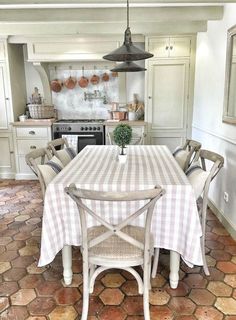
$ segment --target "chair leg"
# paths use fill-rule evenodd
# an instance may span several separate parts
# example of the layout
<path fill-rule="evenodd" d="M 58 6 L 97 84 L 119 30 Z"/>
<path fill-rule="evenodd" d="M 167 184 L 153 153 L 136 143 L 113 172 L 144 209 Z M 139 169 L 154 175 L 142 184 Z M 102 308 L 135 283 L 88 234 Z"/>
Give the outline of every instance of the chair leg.
<path fill-rule="evenodd" d="M 87 263 L 83 263 L 83 304 L 82 311 L 81 320 L 87 320 L 89 305 L 89 272 Z"/>
<path fill-rule="evenodd" d="M 206 237 L 202 236 L 201 241 L 202 256 L 203 262 L 203 269 L 206 276 L 209 276 L 210 274 L 207 264 L 205 252 L 205 238 Z"/>
<path fill-rule="evenodd" d="M 150 274 L 149 269 L 150 271 L 150 267 L 151 266 L 147 265 L 145 267 L 144 265 L 143 283 L 144 289 L 143 296 L 143 300 L 144 316 L 144 320 L 150 320 L 149 300 L 149 292 L 150 278 Z"/>
<path fill-rule="evenodd" d="M 155 278 L 156 276 L 158 264 L 159 258 L 159 253 L 160 249 L 159 248 L 155 248 L 154 253 L 154 259 L 152 269 L 152 275 L 151 273 L 152 278 Z"/>

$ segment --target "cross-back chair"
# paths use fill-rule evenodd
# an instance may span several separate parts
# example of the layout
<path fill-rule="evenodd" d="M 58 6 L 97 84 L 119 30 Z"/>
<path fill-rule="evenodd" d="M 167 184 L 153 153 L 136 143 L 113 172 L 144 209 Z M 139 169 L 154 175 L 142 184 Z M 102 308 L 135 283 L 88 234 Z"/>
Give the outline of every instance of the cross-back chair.
<path fill-rule="evenodd" d="M 186 139 L 186 140 L 185 144 L 181 147 L 177 147 L 173 154 L 176 160 L 179 164 L 183 171 L 185 172 L 194 160 L 196 153 L 200 150 L 201 146 L 201 143 L 197 141 L 189 139 Z"/>
<path fill-rule="evenodd" d="M 43 165 L 49 160 L 53 157 L 52 156 L 48 149 L 44 148 L 38 148 L 40 149 L 36 149 L 27 154 L 26 153 L 25 159 L 27 164 L 39 179 L 41 190 L 44 198 L 46 188 L 46 184 L 41 171 L 39 169 L 39 165 Z"/>
<path fill-rule="evenodd" d="M 197 201 L 198 206 L 198 210 L 201 221 L 202 231 L 203 234 L 201 240 L 201 245 L 203 261 L 203 268 L 206 275 L 210 275 L 205 255 L 205 239 L 206 219 L 208 199 L 208 195 L 211 181 L 213 180 L 223 166 L 224 164 L 224 158 L 220 155 L 214 152 L 207 150 L 202 149 L 198 153 L 196 159 L 200 164 L 201 167 L 204 172 L 208 172 L 208 175 L 204 184 L 203 188 L 195 193 L 197 200 L 202 197 L 201 201 Z M 194 170 L 199 172 L 198 176 L 202 175 L 199 169 L 198 171 L 197 166 L 193 166 L 193 170 L 191 175 L 191 167 L 189 169 L 190 174 L 186 173 L 193 187 L 194 191 L 199 188 L 199 183 L 194 177 Z M 190 176 L 193 175 L 193 180 Z"/>
<path fill-rule="evenodd" d="M 139 135 L 136 133 L 132 133 L 132 138 L 130 144 L 131 145 L 142 145 L 144 144 L 144 140 L 145 136 L 144 134 L 140 135 Z M 107 138 L 109 145 L 116 145 L 115 140 L 114 142 L 114 137 L 113 132 L 107 132 Z"/>
<path fill-rule="evenodd" d="M 113 268 L 123 269 L 129 272 L 134 276 L 138 283 L 139 293 L 143 293 L 144 315 L 145 320 L 150 320 L 149 307 L 149 296 L 151 256 L 153 252 L 153 241 L 150 229 L 154 206 L 159 198 L 164 194 L 164 190 L 159 187 L 148 190 L 125 192 L 107 192 L 78 189 L 73 184 L 65 189 L 66 193 L 76 202 L 80 216 L 82 240 L 83 270 L 83 307 L 81 320 L 87 320 L 89 301 L 89 293 L 93 293 L 94 284 L 96 277 L 102 272 L 108 269 Z M 85 200 L 103 202 L 142 201 L 142 205 L 137 211 L 128 214 L 126 218 L 121 221 L 117 224 L 112 224 L 101 215 L 88 207 Z M 143 227 L 134 226 L 134 220 L 142 214 L 146 214 Z M 99 225 L 88 227 L 88 217 L 92 217 Z M 133 267 L 140 265 L 143 267 L 143 279 Z"/>
<path fill-rule="evenodd" d="M 70 147 L 68 142 L 66 138 L 58 138 L 48 142 L 48 148 L 52 153 L 54 155 L 61 161 L 64 166 L 65 166 L 74 158 L 76 154 L 73 148 Z"/>

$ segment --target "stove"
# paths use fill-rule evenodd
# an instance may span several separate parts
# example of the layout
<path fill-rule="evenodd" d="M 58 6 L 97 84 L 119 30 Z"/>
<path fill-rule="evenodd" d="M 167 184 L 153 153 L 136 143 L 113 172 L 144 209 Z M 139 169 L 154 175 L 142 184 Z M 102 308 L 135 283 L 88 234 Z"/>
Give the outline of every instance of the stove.
<path fill-rule="evenodd" d="M 73 141 L 73 145 L 79 153 L 86 145 L 101 145 L 105 144 L 105 131 L 103 122 L 106 121 L 103 119 L 61 119 L 55 122 L 54 122 L 52 127 L 53 129 L 53 139 L 62 138 L 66 137 L 68 141 Z"/>

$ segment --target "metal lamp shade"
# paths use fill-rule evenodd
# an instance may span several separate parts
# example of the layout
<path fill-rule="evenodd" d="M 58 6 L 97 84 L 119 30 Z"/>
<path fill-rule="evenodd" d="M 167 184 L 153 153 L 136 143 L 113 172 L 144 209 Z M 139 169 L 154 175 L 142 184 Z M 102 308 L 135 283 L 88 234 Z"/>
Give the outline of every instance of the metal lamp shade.
<path fill-rule="evenodd" d="M 135 63 L 131 61 L 126 61 L 122 63 L 115 67 L 116 68 L 111 69 L 112 72 L 133 72 L 146 71 L 146 69 L 139 66 Z"/>
<path fill-rule="evenodd" d="M 112 61 L 127 61 L 125 62 L 131 61 L 142 60 L 153 57 L 153 54 L 150 53 L 140 49 L 134 45 L 133 44 L 131 38 L 131 34 L 130 29 L 128 26 L 125 32 L 124 41 L 124 42 L 122 46 L 113 51 L 109 54 L 103 56 L 104 59 Z"/>

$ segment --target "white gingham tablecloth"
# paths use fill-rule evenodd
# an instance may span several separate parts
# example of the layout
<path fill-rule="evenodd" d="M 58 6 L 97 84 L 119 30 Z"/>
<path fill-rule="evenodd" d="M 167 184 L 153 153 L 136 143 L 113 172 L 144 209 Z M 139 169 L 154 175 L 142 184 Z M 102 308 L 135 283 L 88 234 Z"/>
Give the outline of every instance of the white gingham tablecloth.
<path fill-rule="evenodd" d="M 120 191 L 139 190 L 152 188 L 156 185 L 160 185 L 166 190 L 166 194 L 157 202 L 152 221 L 152 231 L 154 235 L 154 243 L 156 247 L 177 251 L 188 265 L 202 265 L 200 238 L 202 233 L 193 190 L 185 175 L 166 146 L 140 146 L 128 146 L 126 164 L 119 164 L 117 157 L 119 150 L 117 146 L 87 146 L 64 168 L 48 186 L 46 192 L 44 206 L 40 258 L 38 266 L 43 266 L 51 262 L 64 245 L 80 246 L 80 224 L 77 206 L 71 198 L 64 192 L 64 188 L 71 183 L 75 183 L 77 187 L 88 189 L 108 191 Z M 125 213 L 127 208 L 132 211 L 137 208 L 130 203 L 111 204 L 107 203 L 102 207 L 94 202 L 89 204 L 106 217 L 112 211 L 112 220 L 115 224 Z"/>

